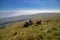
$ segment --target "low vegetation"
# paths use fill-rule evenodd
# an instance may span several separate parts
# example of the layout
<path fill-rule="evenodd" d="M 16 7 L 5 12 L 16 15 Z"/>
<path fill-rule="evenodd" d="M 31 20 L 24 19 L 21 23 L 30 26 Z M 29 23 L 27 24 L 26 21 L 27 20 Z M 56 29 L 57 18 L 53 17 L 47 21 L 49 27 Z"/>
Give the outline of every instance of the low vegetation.
<path fill-rule="evenodd" d="M 4 25 L 7 27 L 0 29 L 0 40 L 60 40 L 60 19 L 51 19 L 49 20 L 45 20 L 43 21 L 41 20 L 37 21 L 38 20 L 34 21 L 33 19 L 33 24 L 28 26 L 29 27 L 25 27 L 23 26 L 25 22 L 26 21 L 22 22 L 16 22 L 12 23 L 9 25 Z M 40 21 L 40 25 L 39 22 L 39 21 Z M 37 22 L 38 22 L 38 23 L 37 24 Z"/>

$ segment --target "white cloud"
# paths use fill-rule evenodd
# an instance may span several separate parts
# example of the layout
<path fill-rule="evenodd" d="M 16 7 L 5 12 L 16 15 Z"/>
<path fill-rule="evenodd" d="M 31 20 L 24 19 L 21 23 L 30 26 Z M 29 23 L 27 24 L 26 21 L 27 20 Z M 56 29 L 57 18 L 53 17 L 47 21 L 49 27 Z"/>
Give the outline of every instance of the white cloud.
<path fill-rule="evenodd" d="M 13 11 L 0 11 L 0 15 L 2 15 L 0 17 L 10 17 L 22 15 L 34 14 L 41 13 L 60 13 L 60 10 L 15 10 Z"/>

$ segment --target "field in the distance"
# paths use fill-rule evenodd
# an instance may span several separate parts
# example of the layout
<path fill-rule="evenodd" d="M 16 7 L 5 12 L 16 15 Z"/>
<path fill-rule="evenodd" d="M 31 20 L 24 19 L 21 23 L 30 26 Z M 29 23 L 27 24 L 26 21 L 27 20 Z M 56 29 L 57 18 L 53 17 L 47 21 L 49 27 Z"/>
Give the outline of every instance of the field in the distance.
<path fill-rule="evenodd" d="M 41 25 L 37 25 L 37 27 L 35 23 L 36 23 L 37 20 L 34 20 L 33 22 L 34 24 L 33 24 L 28 27 L 23 27 L 24 22 L 19 22 L 11 23 L 10 25 L 6 25 L 6 27 L 2 29 L 0 29 L 0 40 L 60 40 L 60 19 L 51 19 L 43 21 L 42 20 L 42 24 Z"/>

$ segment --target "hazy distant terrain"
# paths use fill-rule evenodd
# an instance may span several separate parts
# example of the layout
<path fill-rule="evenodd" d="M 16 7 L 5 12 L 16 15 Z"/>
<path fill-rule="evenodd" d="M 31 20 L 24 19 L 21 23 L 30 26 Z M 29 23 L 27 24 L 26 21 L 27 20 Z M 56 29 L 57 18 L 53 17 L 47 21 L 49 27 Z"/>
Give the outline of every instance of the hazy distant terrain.
<path fill-rule="evenodd" d="M 8 23 L 16 21 L 22 21 L 28 19 L 40 18 L 41 19 L 51 19 L 49 18 L 56 19 L 60 19 L 60 13 L 37 13 L 37 14 L 25 15 L 18 16 L 14 17 L 6 18 L 1 18 L 0 20 L 0 24 L 4 24 L 3 23 L 5 24 L 7 22 Z"/>

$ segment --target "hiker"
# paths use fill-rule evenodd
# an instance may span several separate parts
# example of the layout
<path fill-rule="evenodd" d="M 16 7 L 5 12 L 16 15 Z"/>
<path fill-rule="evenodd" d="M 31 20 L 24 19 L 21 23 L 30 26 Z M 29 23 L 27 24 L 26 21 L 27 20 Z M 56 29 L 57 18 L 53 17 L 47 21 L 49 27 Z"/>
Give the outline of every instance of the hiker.
<path fill-rule="evenodd" d="M 24 25 L 24 27 L 28 27 L 29 23 L 27 21 Z"/>
<path fill-rule="evenodd" d="M 37 21 L 36 24 L 40 25 L 41 23 L 41 21 Z"/>
<path fill-rule="evenodd" d="M 30 25 L 34 24 L 33 23 L 30 19 L 29 24 Z"/>

